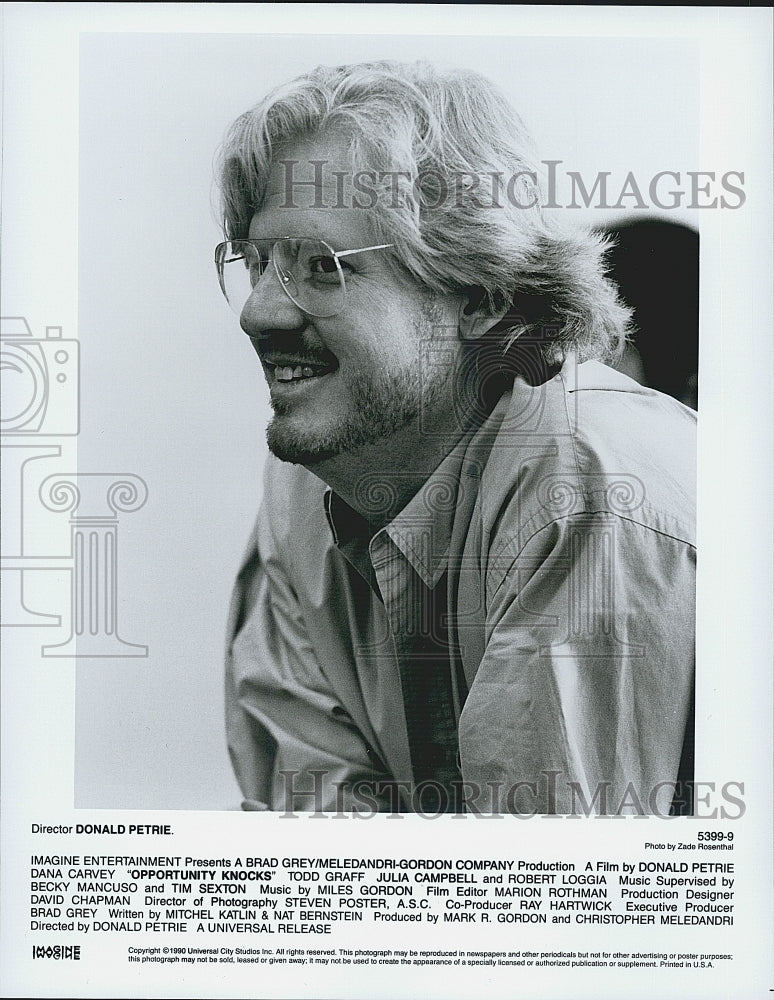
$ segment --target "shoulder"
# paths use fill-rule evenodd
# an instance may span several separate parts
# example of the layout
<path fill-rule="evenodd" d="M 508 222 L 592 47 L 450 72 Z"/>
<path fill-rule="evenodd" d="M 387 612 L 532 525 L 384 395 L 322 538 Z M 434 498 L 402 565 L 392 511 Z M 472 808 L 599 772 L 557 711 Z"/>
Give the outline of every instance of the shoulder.
<path fill-rule="evenodd" d="M 539 531 L 562 518 L 594 514 L 618 515 L 653 531 L 669 535 L 688 544 L 695 543 L 696 470 L 696 414 L 672 398 L 645 387 L 600 363 L 589 362 L 579 365 L 566 365 L 554 379 L 535 388 L 518 381 L 506 402 L 503 423 L 482 475 L 480 498 L 484 537 L 493 549 L 505 545 L 518 551 Z"/>
<path fill-rule="evenodd" d="M 283 462 L 269 454 L 264 470 L 263 493 L 256 526 L 256 543 L 263 562 L 272 561 L 282 566 L 287 573 L 295 575 L 296 569 L 303 575 L 304 567 L 322 559 L 332 544 L 325 514 L 324 498 L 327 487 L 321 480 L 302 466 Z"/>
<path fill-rule="evenodd" d="M 265 464 L 263 478 L 262 519 L 271 524 L 274 533 L 279 539 L 303 531 L 305 524 L 312 528 L 324 522 L 324 497 L 327 486 L 319 478 L 302 466 L 281 461 L 270 453 Z"/>

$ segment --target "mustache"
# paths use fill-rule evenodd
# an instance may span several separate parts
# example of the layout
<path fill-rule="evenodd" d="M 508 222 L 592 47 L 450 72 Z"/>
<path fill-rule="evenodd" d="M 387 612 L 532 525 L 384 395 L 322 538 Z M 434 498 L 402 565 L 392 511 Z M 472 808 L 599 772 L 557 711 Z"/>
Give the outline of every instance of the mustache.
<path fill-rule="evenodd" d="M 308 330 L 269 330 L 251 338 L 260 358 L 264 361 L 268 355 L 282 355 L 302 357 L 314 363 L 328 366 L 333 365 L 336 361 L 335 355 L 324 347 Z"/>

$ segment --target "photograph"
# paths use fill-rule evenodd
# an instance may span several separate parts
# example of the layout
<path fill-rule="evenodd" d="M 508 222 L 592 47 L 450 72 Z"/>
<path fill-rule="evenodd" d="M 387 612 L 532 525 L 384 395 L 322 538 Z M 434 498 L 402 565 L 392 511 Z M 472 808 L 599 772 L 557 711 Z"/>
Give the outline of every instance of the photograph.
<path fill-rule="evenodd" d="M 3 996 L 473 996 L 618 997 L 763 996 L 771 978 L 772 678 L 771 469 L 771 137 L 757 124 L 771 114 L 770 10 L 345 4 L 58 4 L 4 4 L 2 409 L 3 857 Z M 739 335 L 760 330 L 752 360 Z"/>
<path fill-rule="evenodd" d="M 698 179 L 698 52 L 687 43 L 509 38 L 147 36 L 94 34 L 80 40 L 79 327 L 83 425 L 78 441 L 79 470 L 120 460 L 147 484 L 148 502 L 127 523 L 117 575 L 122 640 L 138 613 L 144 630 L 136 659 L 79 656 L 76 691 L 76 804 L 87 807 L 322 809 L 618 813 L 627 795 L 641 812 L 691 811 L 695 626 L 696 417 L 698 362 L 698 206 L 712 198 L 737 207 L 745 194 L 736 175 Z M 225 732 L 240 792 L 224 799 L 222 644 L 226 643 Z M 626 73 L 620 102 L 604 101 L 610 78 Z M 585 93 L 571 92 L 582 61 Z"/>

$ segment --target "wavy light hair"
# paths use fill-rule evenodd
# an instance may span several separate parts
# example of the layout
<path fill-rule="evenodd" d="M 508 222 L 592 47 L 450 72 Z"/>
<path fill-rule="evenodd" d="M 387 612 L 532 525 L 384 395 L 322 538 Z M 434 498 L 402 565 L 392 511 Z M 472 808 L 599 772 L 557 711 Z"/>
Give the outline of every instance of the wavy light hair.
<path fill-rule="evenodd" d="M 426 63 L 403 64 L 387 61 L 335 67 L 320 67 L 277 89 L 232 124 L 219 153 L 219 181 L 224 230 L 227 238 L 246 238 L 252 216 L 261 207 L 274 155 L 295 139 L 339 127 L 349 136 L 352 163 L 384 175 L 384 194 L 370 210 L 379 242 L 394 243 L 397 262 L 425 286 L 439 293 L 472 293 L 474 303 L 494 316 L 507 307 L 506 316 L 493 330 L 501 353 L 529 341 L 548 365 L 559 364 L 570 349 L 580 358 L 613 356 L 622 348 L 630 313 L 620 302 L 614 285 L 606 279 L 603 258 L 607 244 L 603 235 L 565 228 L 543 214 L 536 185 L 531 142 L 519 117 L 490 80 L 472 71 L 439 70 Z M 491 186 L 493 175 L 517 179 L 510 198 L 502 195 L 495 204 L 485 198 L 473 179 L 487 178 Z M 443 197 L 444 178 L 455 193 L 453 197 Z M 408 175 L 395 184 L 395 172 Z"/>

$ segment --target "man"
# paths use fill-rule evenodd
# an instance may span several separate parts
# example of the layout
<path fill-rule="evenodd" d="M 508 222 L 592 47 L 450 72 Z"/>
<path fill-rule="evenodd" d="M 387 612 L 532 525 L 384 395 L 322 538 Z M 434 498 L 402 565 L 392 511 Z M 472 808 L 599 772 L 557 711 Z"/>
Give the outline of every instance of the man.
<path fill-rule="evenodd" d="M 599 238 L 559 231 L 544 218 L 522 124 L 493 86 L 476 74 L 383 63 L 316 70 L 275 92 L 234 124 L 223 147 L 221 179 L 226 241 L 215 251 L 219 280 L 258 356 L 271 393 L 270 451 L 261 509 L 232 602 L 227 676 L 229 749 L 248 809 L 508 813 L 668 812 L 687 808 L 680 781 L 689 771 L 694 640 L 694 416 L 685 407 L 589 359 L 613 353 L 624 339 L 628 314 L 603 276 Z"/>

